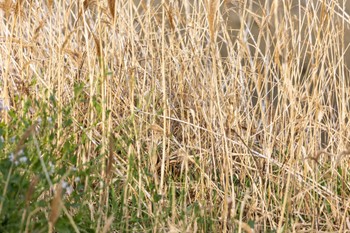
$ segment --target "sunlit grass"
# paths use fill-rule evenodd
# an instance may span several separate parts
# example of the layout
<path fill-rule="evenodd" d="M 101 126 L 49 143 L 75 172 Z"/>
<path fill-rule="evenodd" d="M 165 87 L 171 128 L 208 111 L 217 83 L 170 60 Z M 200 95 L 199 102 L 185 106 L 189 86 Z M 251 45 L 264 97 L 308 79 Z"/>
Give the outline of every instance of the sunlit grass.
<path fill-rule="evenodd" d="M 146 1 L 68 1 L 4 1 L 0 6 L 3 13 L 0 24 L 0 183 L 0 232 L 254 232 L 281 232 L 344 231 L 349 230 L 349 120 L 349 77 L 347 67 L 348 16 L 339 1 L 309 1 L 301 7 L 295 1 L 261 1 L 265 6 L 249 2 L 207 1 L 165 1 L 165 5 L 155 3 L 149 7 Z"/>

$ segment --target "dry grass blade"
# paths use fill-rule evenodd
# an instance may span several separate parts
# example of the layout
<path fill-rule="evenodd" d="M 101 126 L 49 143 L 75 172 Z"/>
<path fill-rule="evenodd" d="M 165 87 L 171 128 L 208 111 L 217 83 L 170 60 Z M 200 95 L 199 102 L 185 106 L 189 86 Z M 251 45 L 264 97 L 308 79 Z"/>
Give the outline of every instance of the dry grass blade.
<path fill-rule="evenodd" d="M 54 1 L 52 0 L 47 0 L 48 10 L 49 8 L 50 13 L 52 13 L 53 5 Z"/>
<path fill-rule="evenodd" d="M 219 0 L 213 0 L 209 1 L 209 9 L 208 18 L 209 28 L 210 38 L 213 44 L 215 42 L 216 26 L 216 22 L 217 14 L 219 7 Z"/>
<path fill-rule="evenodd" d="M 40 34 L 41 29 L 43 28 L 45 24 L 45 20 L 41 20 L 39 23 L 39 25 L 37 26 L 31 39 L 32 41 L 36 41 L 37 39 Z"/>
<path fill-rule="evenodd" d="M 63 189 L 61 183 L 60 183 L 56 186 L 55 193 L 53 200 L 51 202 L 51 210 L 49 218 L 49 232 L 54 232 L 54 227 L 60 215 L 62 208 L 62 193 Z"/>
<path fill-rule="evenodd" d="M 174 15 L 173 9 L 174 8 L 170 7 L 167 9 L 167 13 L 170 26 L 173 32 L 175 30 L 175 26 Z"/>
<path fill-rule="evenodd" d="M 115 18 L 115 4 L 116 0 L 108 0 L 108 5 L 109 11 L 113 19 Z"/>
<path fill-rule="evenodd" d="M 89 9 L 92 9 L 97 6 L 97 1 L 95 0 L 84 0 L 83 5 L 85 11 Z"/>
<path fill-rule="evenodd" d="M 8 19 L 12 11 L 14 6 L 12 0 L 4 0 L 4 1 L 0 3 L 0 9 L 4 12 L 6 20 L 7 19 Z"/>
<path fill-rule="evenodd" d="M 109 140 L 109 153 L 107 162 L 106 171 L 106 183 L 108 184 L 110 180 L 111 174 L 112 176 L 112 172 L 114 157 L 113 153 L 115 146 L 114 148 L 115 137 L 114 139 L 113 134 L 111 134 Z"/>
<path fill-rule="evenodd" d="M 231 197 L 229 197 L 227 198 L 228 212 L 227 219 L 228 221 L 231 217 L 231 213 L 233 205 L 233 201 Z"/>
<path fill-rule="evenodd" d="M 100 60 L 102 57 L 102 46 L 101 42 L 98 37 L 94 34 L 92 34 L 95 44 L 96 50 L 96 57 Z"/>
<path fill-rule="evenodd" d="M 19 16 L 23 16 L 25 15 L 23 10 L 23 6 L 24 0 L 18 0 L 16 3 L 14 9 L 15 7 L 15 15 L 17 16 L 21 15 Z"/>
<path fill-rule="evenodd" d="M 38 176 L 34 176 L 32 179 L 26 194 L 25 200 L 27 208 L 28 207 L 32 198 L 32 196 L 35 190 L 37 184 L 39 180 L 39 177 Z"/>
<path fill-rule="evenodd" d="M 111 232 L 109 231 L 114 219 L 114 216 L 113 215 L 109 217 L 106 222 L 102 230 L 102 233 L 104 233 Z"/>
<path fill-rule="evenodd" d="M 246 233 L 253 233 L 255 232 L 254 229 L 251 228 L 247 223 L 237 220 L 235 220 L 235 223 L 239 225 Z"/>

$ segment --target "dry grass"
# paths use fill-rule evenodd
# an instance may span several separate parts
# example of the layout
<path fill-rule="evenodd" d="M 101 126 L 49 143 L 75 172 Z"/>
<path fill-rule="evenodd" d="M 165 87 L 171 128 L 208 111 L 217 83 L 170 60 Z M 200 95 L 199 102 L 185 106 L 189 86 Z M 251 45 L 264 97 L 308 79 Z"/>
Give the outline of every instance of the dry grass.
<path fill-rule="evenodd" d="M 4 103 L 20 115 L 27 99 L 50 103 L 50 96 L 54 95 L 57 101 L 56 109 L 63 109 L 75 96 L 75 84 L 82 84 L 82 101 L 72 105 L 71 110 L 73 125 L 68 132 L 64 127 L 64 112 L 59 112 L 56 124 L 57 146 L 63 145 L 66 137 L 74 134 L 77 147 L 71 156 L 76 157 L 76 168 L 101 158 L 99 172 L 86 178 L 86 185 L 97 176 L 102 177 L 106 185 L 95 182 L 96 196 L 82 196 L 82 203 L 88 203 L 97 233 L 120 226 L 131 231 L 175 232 L 238 231 L 253 232 L 252 222 L 256 233 L 274 230 L 281 232 L 337 231 L 341 232 L 350 231 L 349 194 L 349 76 L 344 57 L 347 46 L 344 42 L 344 32 L 349 25 L 347 15 L 342 13 L 342 6 L 336 1 L 314 0 L 300 8 L 292 1 L 271 1 L 265 12 L 256 14 L 255 7 L 241 1 L 233 6 L 229 1 L 211 1 L 210 5 L 199 1 L 179 6 L 177 1 L 164 1 L 165 5 L 148 6 L 147 1 L 66 1 L 20 1 L 16 6 L 5 0 L 1 5 L 4 15 L 0 23 L 0 57 L 1 97 Z M 121 209 L 123 225 L 114 225 L 113 203 L 110 199 L 121 187 L 123 204 Z M 57 201 L 63 205 L 58 195 L 53 201 L 49 220 L 53 227 L 59 216 Z M 225 11 L 240 15 L 241 23 L 237 29 L 227 24 Z M 143 222 L 135 223 L 129 219 L 139 217 L 149 215 L 152 227 Z M 0 117 L 5 124 L 11 122 L 11 117 L 3 110 Z M 305 11 L 301 16 L 289 14 L 291 7 Z M 40 114 L 40 109 L 32 107 L 29 113 L 34 117 Z M 170 211 L 163 219 L 165 209 Z"/>

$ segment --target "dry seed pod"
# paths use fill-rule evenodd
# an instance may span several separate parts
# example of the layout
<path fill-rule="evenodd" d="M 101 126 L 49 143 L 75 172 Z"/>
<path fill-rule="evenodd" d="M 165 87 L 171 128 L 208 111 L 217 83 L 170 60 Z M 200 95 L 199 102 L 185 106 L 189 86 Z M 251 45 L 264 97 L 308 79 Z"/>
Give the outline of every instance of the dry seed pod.
<path fill-rule="evenodd" d="M 50 228 L 54 229 L 53 228 L 58 219 L 59 218 L 62 206 L 62 189 L 63 189 L 61 184 L 60 184 L 56 186 L 54 198 L 51 203 L 51 210 L 49 218 Z"/>

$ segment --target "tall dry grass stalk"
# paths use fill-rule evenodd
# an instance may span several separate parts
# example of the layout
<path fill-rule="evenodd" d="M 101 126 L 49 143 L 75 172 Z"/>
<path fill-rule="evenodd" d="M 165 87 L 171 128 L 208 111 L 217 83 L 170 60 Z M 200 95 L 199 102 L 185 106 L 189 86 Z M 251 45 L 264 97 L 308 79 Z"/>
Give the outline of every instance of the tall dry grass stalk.
<path fill-rule="evenodd" d="M 254 222 L 254 232 L 287 229 L 291 231 L 349 231 L 348 200 L 350 196 L 348 184 L 349 118 L 350 105 L 347 43 L 349 18 L 344 9 L 350 4 L 336 1 L 307 1 L 301 6 L 298 1 L 224 1 L 172 1 L 59 1 L 52 4 L 35 1 L 20 1 L 21 14 L 16 14 L 8 0 L 0 5 L 4 15 L 0 22 L 1 98 L 20 115 L 27 99 L 50 103 L 50 95 L 55 97 L 59 114 L 56 126 L 59 147 L 63 146 L 68 135 L 76 135 L 76 167 L 84 167 L 102 161 L 98 165 L 102 180 L 97 186 L 94 174 L 84 180 L 84 191 L 95 188 L 96 196 L 82 197 L 89 204 L 92 218 L 97 225 L 96 230 L 105 232 L 114 227 L 111 198 L 116 191 L 120 192 L 122 220 L 124 228 L 147 230 L 146 223 L 135 224 L 134 220 L 146 215 L 152 218 L 153 231 L 209 231 L 228 232 L 242 229 L 249 232 L 250 222 Z M 49 222 L 53 227 L 58 219 L 61 199 L 57 195 L 52 202 Z M 71 110 L 73 126 L 66 130 L 62 109 L 69 105 L 73 106 Z M 73 103 L 76 84 L 82 84 L 81 102 Z M 1 111 L 5 124 L 10 120 L 9 112 Z M 29 113 L 35 117 L 40 110 L 33 107 Z M 166 210 L 170 213 L 167 220 L 162 217 Z"/>
<path fill-rule="evenodd" d="M 215 43 L 216 40 L 215 39 L 217 28 L 217 16 L 219 8 L 219 0 L 212 0 L 214 1 L 209 1 L 208 14 L 208 19 L 209 29 L 211 41 L 213 43 Z"/>

